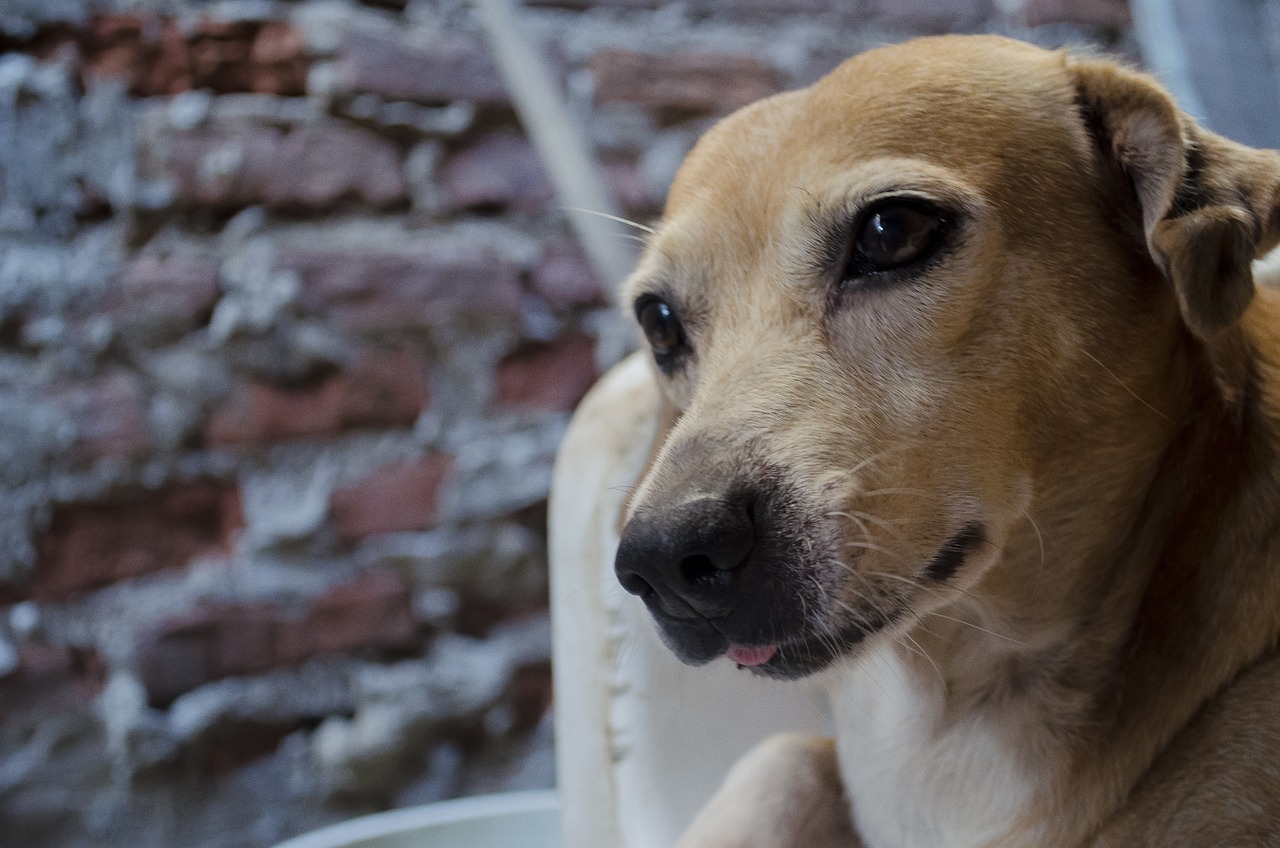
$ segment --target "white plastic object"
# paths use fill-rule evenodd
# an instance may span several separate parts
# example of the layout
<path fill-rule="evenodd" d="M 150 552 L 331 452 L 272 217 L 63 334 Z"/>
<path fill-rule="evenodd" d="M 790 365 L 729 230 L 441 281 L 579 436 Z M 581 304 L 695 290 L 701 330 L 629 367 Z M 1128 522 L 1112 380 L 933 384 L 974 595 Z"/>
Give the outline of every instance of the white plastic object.
<path fill-rule="evenodd" d="M 556 793 L 550 790 L 487 795 L 442 802 L 360 817 L 299 836 L 279 844 L 274 848 L 517 848 L 560 848 Z"/>

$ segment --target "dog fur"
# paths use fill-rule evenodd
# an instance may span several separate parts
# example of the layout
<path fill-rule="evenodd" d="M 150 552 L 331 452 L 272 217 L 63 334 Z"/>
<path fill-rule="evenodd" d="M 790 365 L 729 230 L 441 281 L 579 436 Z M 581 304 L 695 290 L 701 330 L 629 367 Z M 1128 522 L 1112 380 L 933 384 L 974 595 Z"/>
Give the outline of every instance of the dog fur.
<path fill-rule="evenodd" d="M 678 173 L 661 222 L 626 290 L 626 304 L 666 306 L 683 345 L 655 369 L 671 419 L 629 504 L 617 566 L 625 587 L 645 598 L 667 643 L 687 662 L 750 656 L 751 672 L 783 678 L 817 674 L 832 694 L 836 741 L 776 737 L 741 762 L 681 842 L 683 848 L 985 846 L 1280 846 L 1280 292 L 1254 284 L 1250 265 L 1280 240 L 1280 155 L 1239 146 L 1196 125 L 1152 79 L 1110 62 L 983 36 L 925 39 L 860 54 L 808 89 L 774 96 L 729 116 L 701 140 Z M 859 277 L 842 264 L 868 210 L 897 198 L 924 203 L 946 226 L 927 262 Z M 732 536 L 746 548 L 720 563 L 713 539 Z"/>

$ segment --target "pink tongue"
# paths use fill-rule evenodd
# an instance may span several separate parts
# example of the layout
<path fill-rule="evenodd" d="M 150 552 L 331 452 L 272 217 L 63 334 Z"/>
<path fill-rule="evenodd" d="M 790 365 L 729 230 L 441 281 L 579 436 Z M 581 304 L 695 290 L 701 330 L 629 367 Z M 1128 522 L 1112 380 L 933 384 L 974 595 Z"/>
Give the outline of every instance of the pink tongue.
<path fill-rule="evenodd" d="M 725 654 L 729 659 L 739 665 L 748 667 L 761 665 L 769 661 L 777 651 L 777 645 L 755 648 L 730 646 Z"/>

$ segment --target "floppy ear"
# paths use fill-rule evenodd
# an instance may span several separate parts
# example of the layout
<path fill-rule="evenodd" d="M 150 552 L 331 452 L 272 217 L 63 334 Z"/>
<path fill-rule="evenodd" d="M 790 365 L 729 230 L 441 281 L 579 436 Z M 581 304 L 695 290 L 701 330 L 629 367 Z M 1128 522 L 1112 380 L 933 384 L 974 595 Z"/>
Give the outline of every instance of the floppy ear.
<path fill-rule="evenodd" d="M 1079 105 L 1107 168 L 1130 182 L 1140 208 L 1146 246 L 1159 269 L 1170 282 L 1186 326 L 1213 351 L 1213 342 L 1235 325 L 1255 294 L 1251 263 L 1275 246 L 1280 233 L 1280 155 L 1239 145 L 1205 130 L 1178 110 L 1172 99 L 1152 78 L 1106 61 L 1074 60 L 1067 66 L 1076 86 Z"/>

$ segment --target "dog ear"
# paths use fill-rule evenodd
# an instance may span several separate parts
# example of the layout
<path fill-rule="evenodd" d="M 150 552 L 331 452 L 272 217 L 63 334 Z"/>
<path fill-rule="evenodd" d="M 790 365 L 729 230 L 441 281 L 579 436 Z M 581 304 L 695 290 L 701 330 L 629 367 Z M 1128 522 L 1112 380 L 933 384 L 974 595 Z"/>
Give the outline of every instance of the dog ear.
<path fill-rule="evenodd" d="M 1237 323 L 1255 293 L 1251 262 L 1274 248 L 1280 235 L 1280 155 L 1239 145 L 1204 129 L 1178 110 L 1172 99 L 1152 78 L 1106 61 L 1075 60 L 1067 66 L 1075 81 L 1079 106 L 1108 171 L 1128 181 L 1139 205 L 1145 244 L 1157 266 L 1171 284 L 1185 324 L 1195 336 L 1208 344 Z"/>

